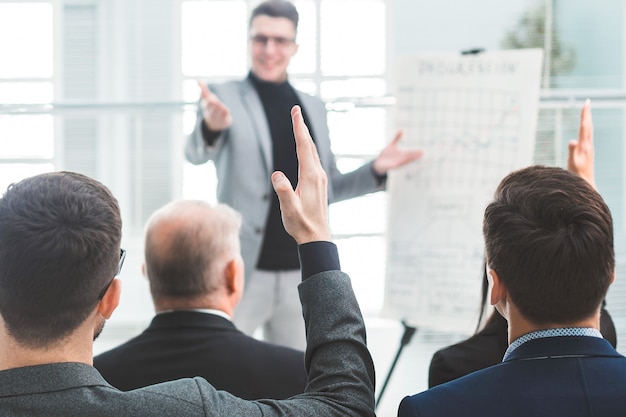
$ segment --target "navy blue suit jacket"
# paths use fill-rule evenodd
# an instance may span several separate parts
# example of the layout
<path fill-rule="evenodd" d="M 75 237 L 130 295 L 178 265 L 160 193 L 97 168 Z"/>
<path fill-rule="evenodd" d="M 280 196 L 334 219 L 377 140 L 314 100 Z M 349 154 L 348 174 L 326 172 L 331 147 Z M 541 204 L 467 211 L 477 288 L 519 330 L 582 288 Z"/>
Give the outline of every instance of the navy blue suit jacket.
<path fill-rule="evenodd" d="M 429 388 L 438 385 L 445 383 L 468 374 L 500 363 L 508 347 L 508 322 L 495 310 L 483 329 L 468 339 L 437 351 L 433 356 L 429 369 Z M 612 318 L 606 309 L 602 306 L 600 318 L 600 330 L 605 339 L 615 348 L 617 341 L 616 330 Z"/>
<path fill-rule="evenodd" d="M 516 417 L 541 416 L 551 417 L 560 416 L 574 417 L 593 416 L 626 416 L 626 359 L 621 355 L 604 339 L 591 337 L 568 336 L 537 339 L 522 344 L 504 362 L 409 397 L 404 398 L 399 407 L 398 417 L 437 416 L 479 416 L 483 417 L 498 416 Z"/>
<path fill-rule="evenodd" d="M 121 345 L 94 358 L 94 365 L 110 384 L 124 391 L 181 378 L 199 376 L 203 377 L 218 389 L 225 390 L 244 399 L 258 399 L 262 398 L 283 399 L 303 392 L 307 381 L 303 352 L 257 340 L 242 333 L 228 320 L 217 315 L 191 311 L 176 311 L 156 315 L 147 329 L 141 334 Z"/>

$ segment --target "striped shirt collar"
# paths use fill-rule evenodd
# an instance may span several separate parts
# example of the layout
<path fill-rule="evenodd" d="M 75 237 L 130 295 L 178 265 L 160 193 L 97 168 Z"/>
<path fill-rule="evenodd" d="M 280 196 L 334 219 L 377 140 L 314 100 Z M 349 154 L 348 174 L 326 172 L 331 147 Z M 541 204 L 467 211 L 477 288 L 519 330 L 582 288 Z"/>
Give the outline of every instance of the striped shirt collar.
<path fill-rule="evenodd" d="M 512 342 L 507 349 L 504 355 L 503 361 L 506 361 L 513 351 L 523 344 L 531 340 L 543 338 L 570 336 L 582 336 L 603 338 L 603 337 L 597 329 L 591 328 L 579 328 L 575 327 L 573 328 L 560 328 L 540 330 L 531 332 L 523 335 Z"/>

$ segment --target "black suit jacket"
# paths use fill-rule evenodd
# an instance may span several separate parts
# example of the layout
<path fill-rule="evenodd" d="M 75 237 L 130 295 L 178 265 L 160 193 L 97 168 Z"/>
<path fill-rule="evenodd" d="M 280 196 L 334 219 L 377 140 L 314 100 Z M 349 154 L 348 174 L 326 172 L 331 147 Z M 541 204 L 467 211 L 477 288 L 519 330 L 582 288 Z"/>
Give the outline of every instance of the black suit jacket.
<path fill-rule="evenodd" d="M 161 382 L 187 377 L 202 376 L 218 389 L 225 390 L 244 399 L 258 399 L 262 398 L 283 399 L 303 392 L 306 384 L 306 376 L 303 352 L 259 341 L 240 332 L 229 320 L 213 314 L 191 311 L 177 311 L 160 314 L 154 317 L 149 327 L 141 334 L 121 345 L 94 358 L 94 365 L 111 385 L 125 391 Z"/>
<path fill-rule="evenodd" d="M 430 364 L 428 384 L 430 388 L 453 380 L 474 372 L 500 363 L 508 346 L 508 323 L 499 313 L 494 311 L 483 329 L 468 339 L 440 350 L 434 354 Z M 601 308 L 600 329 L 603 336 L 615 348 L 617 343 L 616 332 L 613 321 L 607 310 Z"/>
<path fill-rule="evenodd" d="M 482 329 L 468 339 L 440 350 L 434 354 L 430 364 L 428 384 L 429 388 L 455 379 L 475 371 L 500 363 L 508 346 L 508 338 L 507 333 L 508 325 L 506 320 L 499 313 L 494 312 Z"/>

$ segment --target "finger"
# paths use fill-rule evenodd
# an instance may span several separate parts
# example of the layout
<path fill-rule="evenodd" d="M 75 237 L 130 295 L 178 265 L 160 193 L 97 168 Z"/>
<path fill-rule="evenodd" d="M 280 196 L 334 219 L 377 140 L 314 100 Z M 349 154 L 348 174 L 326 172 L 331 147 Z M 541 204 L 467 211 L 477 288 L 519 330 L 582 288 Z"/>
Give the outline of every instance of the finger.
<path fill-rule="evenodd" d="M 391 142 L 391 144 L 397 144 L 403 136 L 404 135 L 404 131 L 403 129 L 399 129 L 396 133 L 394 137 Z"/>
<path fill-rule="evenodd" d="M 275 171 L 271 177 L 273 187 L 278 197 L 280 204 L 281 212 L 287 213 L 295 206 L 297 197 L 288 178 L 280 171 Z"/>
<path fill-rule="evenodd" d="M 410 155 L 410 160 L 416 160 L 424 156 L 424 151 L 423 149 L 419 149 L 417 150 L 411 151 L 409 155 Z"/>
<path fill-rule="evenodd" d="M 585 102 L 581 111 L 579 132 L 578 139 L 580 145 L 593 143 L 593 124 L 592 120 L 590 104 L 590 100 L 588 98 Z"/>
<path fill-rule="evenodd" d="M 208 111 L 217 116 L 222 117 L 228 113 L 228 109 L 223 103 L 216 99 L 213 99 L 206 102 L 206 107 Z"/>
<path fill-rule="evenodd" d="M 215 98 L 216 97 L 211 91 L 205 83 L 201 83 L 201 91 L 202 97 L 206 99 L 207 100 L 211 100 Z"/>
<path fill-rule="evenodd" d="M 294 135 L 296 143 L 296 152 L 298 157 L 299 165 L 304 168 L 316 163 L 317 161 L 319 164 L 319 159 L 316 147 L 314 144 L 309 131 L 303 119 L 301 108 L 297 105 L 292 108 L 291 112 Z"/>
<path fill-rule="evenodd" d="M 196 81 L 201 91 L 201 98 L 208 101 L 211 97 L 213 95 L 208 88 L 208 86 L 202 81 L 198 79 Z"/>

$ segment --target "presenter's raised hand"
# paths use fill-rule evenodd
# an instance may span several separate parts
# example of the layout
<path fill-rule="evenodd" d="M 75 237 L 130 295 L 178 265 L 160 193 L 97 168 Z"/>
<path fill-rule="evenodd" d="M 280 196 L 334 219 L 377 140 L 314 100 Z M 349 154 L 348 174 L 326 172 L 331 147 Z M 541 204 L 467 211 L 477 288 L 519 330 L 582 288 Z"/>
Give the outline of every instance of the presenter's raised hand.
<path fill-rule="evenodd" d="M 209 130 L 217 132 L 227 128 L 232 124 L 232 117 L 229 108 L 222 103 L 216 95 L 212 93 L 204 82 L 197 81 L 201 91 L 201 103 L 205 125 Z"/>
<path fill-rule="evenodd" d="M 298 184 L 295 190 L 286 176 L 281 171 L 275 171 L 272 175 L 272 182 L 279 199 L 282 218 L 285 229 L 299 244 L 315 241 L 331 241 L 331 236 L 328 223 L 327 176 L 321 165 L 316 147 L 304 122 L 300 106 L 293 106 L 291 113 L 299 165 L 298 174 Z"/>
<path fill-rule="evenodd" d="M 594 154 L 593 131 L 593 125 L 590 104 L 588 99 L 581 110 L 578 140 L 571 140 L 568 145 L 568 154 L 567 169 L 572 172 L 577 174 L 583 178 L 596 189 L 594 170 Z"/>
<path fill-rule="evenodd" d="M 374 171 L 379 175 L 385 175 L 388 171 L 402 166 L 420 158 L 423 154 L 423 150 L 407 150 L 399 148 L 398 144 L 403 135 L 403 130 L 398 130 L 392 141 L 382 150 L 374 162 L 373 167 Z"/>

